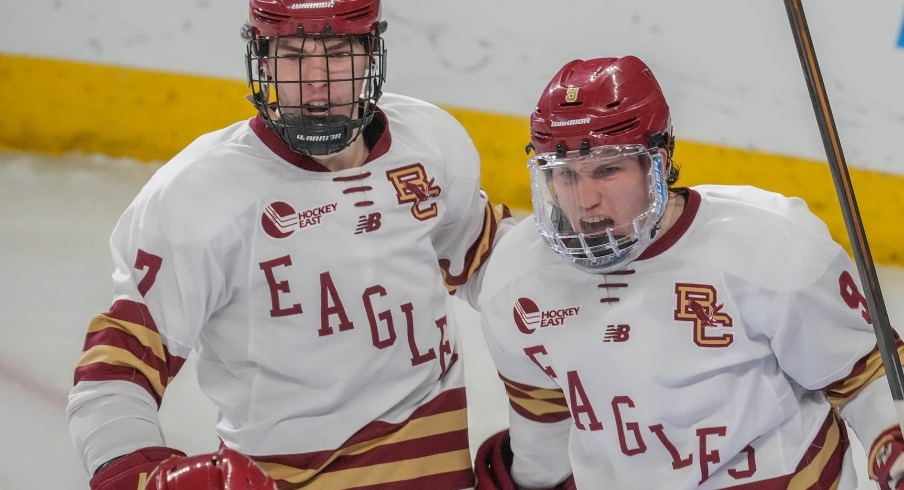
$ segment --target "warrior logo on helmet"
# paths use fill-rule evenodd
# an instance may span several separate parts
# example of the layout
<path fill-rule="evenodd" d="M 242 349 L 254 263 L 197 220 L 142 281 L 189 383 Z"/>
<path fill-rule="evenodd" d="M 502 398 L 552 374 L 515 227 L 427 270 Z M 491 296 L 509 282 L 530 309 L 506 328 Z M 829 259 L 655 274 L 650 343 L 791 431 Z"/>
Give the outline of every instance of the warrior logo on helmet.
<path fill-rule="evenodd" d="M 331 0 L 327 2 L 303 3 L 297 3 L 293 4 L 288 8 L 293 9 L 307 9 L 326 8 L 330 8 L 334 7 L 335 2 Z"/>

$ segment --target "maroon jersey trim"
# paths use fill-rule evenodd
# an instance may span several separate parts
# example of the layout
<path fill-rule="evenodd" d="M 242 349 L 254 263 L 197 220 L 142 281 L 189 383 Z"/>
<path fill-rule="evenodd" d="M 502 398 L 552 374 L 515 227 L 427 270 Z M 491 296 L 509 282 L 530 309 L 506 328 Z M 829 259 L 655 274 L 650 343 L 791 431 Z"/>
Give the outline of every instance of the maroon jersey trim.
<path fill-rule="evenodd" d="M 411 488 L 430 488 L 429 484 L 435 484 L 442 488 L 465 488 L 473 486 L 473 475 L 471 469 L 466 414 L 465 388 L 456 388 L 443 393 L 418 408 L 406 421 L 399 423 L 376 421 L 363 428 L 335 450 L 286 455 L 254 456 L 255 460 L 277 480 L 289 488 L 333 488 L 342 481 L 342 488 L 355 488 L 347 484 L 353 480 L 361 481 L 356 475 L 363 471 L 367 471 L 366 488 L 396 489 Z M 446 413 L 455 418 L 413 437 L 408 425 L 429 416 L 442 416 Z M 290 482 L 300 476 L 304 481 Z M 287 471 L 298 476 L 286 477 Z"/>
<path fill-rule="evenodd" d="M 643 260 L 655 257 L 663 253 L 678 241 L 683 236 L 690 226 L 697 214 L 701 201 L 701 195 L 696 191 L 689 188 L 676 188 L 674 191 L 685 196 L 686 202 L 683 211 L 671 228 L 664 233 L 660 238 L 655 241 L 639 256 L 637 260 Z"/>
<path fill-rule="evenodd" d="M 815 490 L 833 488 L 833 484 L 838 481 L 843 467 L 844 455 L 849 445 L 847 433 L 842 421 L 838 418 L 834 410 L 830 410 L 825 422 L 800 461 L 794 473 L 779 477 L 725 488 L 724 490 Z"/>

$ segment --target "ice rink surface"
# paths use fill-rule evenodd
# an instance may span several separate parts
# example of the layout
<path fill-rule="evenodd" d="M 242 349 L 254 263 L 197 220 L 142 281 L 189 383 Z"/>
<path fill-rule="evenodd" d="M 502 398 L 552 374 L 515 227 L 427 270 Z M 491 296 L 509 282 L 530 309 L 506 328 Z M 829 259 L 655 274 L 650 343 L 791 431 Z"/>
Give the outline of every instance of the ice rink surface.
<path fill-rule="evenodd" d="M 75 364 L 79 358 L 87 324 L 92 316 L 108 308 L 112 288 L 108 238 L 118 217 L 158 165 L 87 155 L 52 157 L 0 152 L 0 346 L 0 490 L 86 489 L 88 479 L 70 441 L 64 410 Z M 483 342 L 476 313 L 457 301 L 453 309 L 464 334 L 464 359 L 469 391 L 472 450 L 487 436 L 506 425 L 507 413 L 505 397 Z M 213 406 L 198 390 L 191 360 L 169 389 L 160 414 L 168 443 L 191 454 L 209 452 L 217 447 Z M 879 279 L 893 325 L 904 323 L 904 269 L 879 267 Z M 859 489 L 875 488 L 862 474 Z M 865 457 L 859 456 L 858 462 L 865 465 Z"/>

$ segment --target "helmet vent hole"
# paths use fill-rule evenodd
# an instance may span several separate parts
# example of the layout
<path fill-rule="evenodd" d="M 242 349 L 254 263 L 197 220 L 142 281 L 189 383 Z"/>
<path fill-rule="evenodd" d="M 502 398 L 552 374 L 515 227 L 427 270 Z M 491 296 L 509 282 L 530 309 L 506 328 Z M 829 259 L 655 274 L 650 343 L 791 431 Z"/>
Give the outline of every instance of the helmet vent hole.
<path fill-rule="evenodd" d="M 611 102 L 605 106 L 610 109 L 618 107 L 621 103 L 623 101 L 619 100 L 618 100 Z"/>
<path fill-rule="evenodd" d="M 372 15 L 371 11 L 372 9 L 371 7 L 367 6 L 347 13 L 343 16 L 347 19 L 352 21 L 356 21 L 361 19 L 365 19 Z"/>
<path fill-rule="evenodd" d="M 635 129 L 639 126 L 639 119 L 636 117 L 625 121 L 599 129 L 598 132 L 607 135 L 616 135 L 629 132 Z"/>
<path fill-rule="evenodd" d="M 255 16 L 259 21 L 270 24 L 276 24 L 284 22 L 288 20 L 290 16 L 280 15 L 270 12 L 255 12 Z"/>
<path fill-rule="evenodd" d="M 564 102 L 560 104 L 560 107 L 577 107 L 583 105 L 583 101 L 576 101 L 574 102 Z"/>

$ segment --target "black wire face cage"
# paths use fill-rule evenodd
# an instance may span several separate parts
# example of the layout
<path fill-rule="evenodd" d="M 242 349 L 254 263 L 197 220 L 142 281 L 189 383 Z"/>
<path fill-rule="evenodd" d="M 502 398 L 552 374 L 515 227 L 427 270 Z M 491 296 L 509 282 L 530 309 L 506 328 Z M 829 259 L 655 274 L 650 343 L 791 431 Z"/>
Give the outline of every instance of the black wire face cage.
<path fill-rule="evenodd" d="M 249 84 L 252 90 L 252 101 L 268 125 L 273 128 L 285 143 L 296 152 L 310 156 L 320 156 L 334 154 L 346 148 L 360 136 L 364 128 L 373 119 L 376 104 L 382 93 L 382 85 L 385 80 L 385 49 L 383 39 L 375 34 L 357 35 L 307 35 L 251 38 L 247 43 L 246 61 Z"/>

